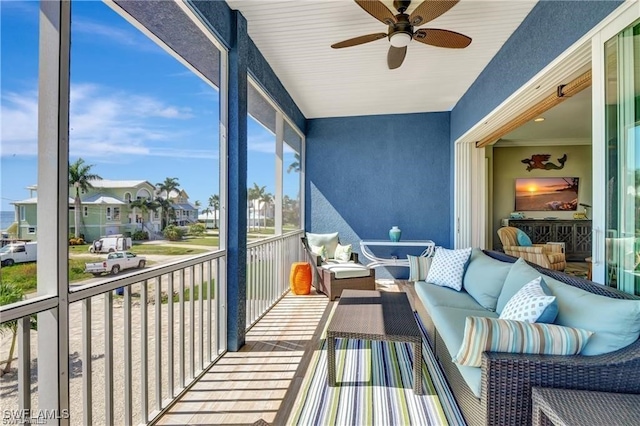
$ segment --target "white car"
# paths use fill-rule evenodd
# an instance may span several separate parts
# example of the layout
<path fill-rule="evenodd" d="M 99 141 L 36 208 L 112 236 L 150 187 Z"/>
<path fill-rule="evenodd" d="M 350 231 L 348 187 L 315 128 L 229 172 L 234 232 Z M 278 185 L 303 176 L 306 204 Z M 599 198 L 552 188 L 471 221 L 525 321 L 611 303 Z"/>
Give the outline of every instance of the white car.
<path fill-rule="evenodd" d="M 104 273 L 110 273 L 114 275 L 125 269 L 138 268 L 140 269 L 146 267 L 146 258 L 127 251 L 119 251 L 117 252 L 109 253 L 106 260 L 101 262 L 85 263 L 85 272 L 93 274 L 94 276 L 98 276 Z"/>
<path fill-rule="evenodd" d="M 15 243 L 11 243 L 0 248 L 0 264 L 3 266 L 10 266 L 16 263 L 32 262 L 37 260 L 37 242 L 19 242 Z"/>

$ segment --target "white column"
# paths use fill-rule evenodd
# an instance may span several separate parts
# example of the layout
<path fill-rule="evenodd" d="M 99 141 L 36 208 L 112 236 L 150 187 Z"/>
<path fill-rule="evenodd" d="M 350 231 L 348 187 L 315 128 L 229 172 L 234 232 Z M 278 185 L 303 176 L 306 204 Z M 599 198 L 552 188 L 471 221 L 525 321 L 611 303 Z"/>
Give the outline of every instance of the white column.
<path fill-rule="evenodd" d="M 38 314 L 38 347 L 48 349 L 38 351 L 38 389 L 40 410 L 55 410 L 62 415 L 69 410 L 68 327 L 68 218 L 69 212 L 68 189 L 69 61 L 70 35 L 70 1 L 40 1 L 38 148 L 38 262 L 37 267 L 38 295 L 58 296 L 58 308 Z M 60 424 L 69 424 L 68 419 L 60 419 Z M 57 424 L 57 420 L 50 420 L 50 424 Z"/>

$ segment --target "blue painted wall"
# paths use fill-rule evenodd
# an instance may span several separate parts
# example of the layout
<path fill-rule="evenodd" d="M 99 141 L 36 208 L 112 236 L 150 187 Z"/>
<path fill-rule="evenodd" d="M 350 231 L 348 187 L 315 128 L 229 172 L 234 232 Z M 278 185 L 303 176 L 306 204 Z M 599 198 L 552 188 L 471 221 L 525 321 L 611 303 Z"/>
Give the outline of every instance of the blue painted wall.
<path fill-rule="evenodd" d="M 306 204 L 306 229 L 311 232 L 339 232 L 341 242 L 354 244 L 354 249 L 359 252 L 358 242 L 363 239 L 388 239 L 388 232 L 392 225 L 398 225 L 403 230 L 402 239 L 433 239 L 439 246 L 452 247 L 450 235 L 451 217 L 450 198 L 452 183 L 450 177 L 451 157 L 450 153 L 449 112 L 433 113 L 314 119 L 307 121 Z M 403 279 L 408 273 L 407 268 L 391 268 L 387 272 L 378 268 L 377 278 L 395 276 Z M 393 252 L 400 257 L 405 257 L 407 251 Z M 387 255 L 392 252 L 380 251 L 376 254 Z"/>
<path fill-rule="evenodd" d="M 453 109 L 451 115 L 451 139 L 452 143 L 483 118 L 592 28 L 623 2 L 617 0 L 599 1 L 556 1 L 540 0 L 517 29 L 485 68 Z"/>

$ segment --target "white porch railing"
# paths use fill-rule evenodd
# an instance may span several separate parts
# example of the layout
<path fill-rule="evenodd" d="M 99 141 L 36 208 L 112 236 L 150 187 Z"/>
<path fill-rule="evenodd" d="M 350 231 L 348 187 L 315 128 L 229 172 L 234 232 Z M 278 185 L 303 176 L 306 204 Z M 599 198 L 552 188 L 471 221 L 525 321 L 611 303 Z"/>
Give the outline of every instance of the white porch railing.
<path fill-rule="evenodd" d="M 145 424 L 153 421 L 214 362 L 223 354 L 226 347 L 226 253 L 221 251 L 105 279 L 99 282 L 71 288 L 68 295 L 69 311 L 69 378 L 59 376 L 59 380 L 69 380 L 70 403 L 68 415 L 70 424 Z M 17 304 L 0 307 L 1 325 L 17 321 L 17 371 L 0 380 L 0 409 L 7 420 L 16 423 L 26 423 L 29 419 L 24 416 L 53 416 L 50 412 L 39 411 L 39 370 L 52 367 L 38 366 L 38 353 L 55 348 L 38 348 L 37 330 L 30 330 L 30 317 L 46 311 L 55 312 L 62 297 L 35 297 Z M 296 232 L 251 243 L 247 246 L 247 329 L 256 323 L 288 290 L 288 276 L 291 264 L 304 258 L 299 238 L 303 231 Z M 1 360 L 6 359 L 11 333 L 2 335 Z M 54 414 L 65 417 L 68 413 L 58 410 Z"/>
<path fill-rule="evenodd" d="M 246 320 L 248 328 L 255 324 L 268 310 L 284 296 L 289 289 L 289 275 L 291 264 L 304 259 L 300 237 L 304 235 L 302 231 L 296 231 L 285 235 L 264 239 L 249 243 L 247 247 L 247 257 Z"/>

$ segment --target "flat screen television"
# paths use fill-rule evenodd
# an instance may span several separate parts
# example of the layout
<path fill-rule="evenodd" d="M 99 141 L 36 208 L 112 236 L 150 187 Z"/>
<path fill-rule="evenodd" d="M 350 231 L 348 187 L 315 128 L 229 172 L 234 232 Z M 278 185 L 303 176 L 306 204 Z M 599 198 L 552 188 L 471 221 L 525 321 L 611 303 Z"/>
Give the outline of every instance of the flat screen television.
<path fill-rule="evenodd" d="M 542 178 L 516 178 L 515 183 L 515 211 L 577 211 L 578 199 L 579 178 L 575 177 L 549 178 L 546 177 Z"/>

